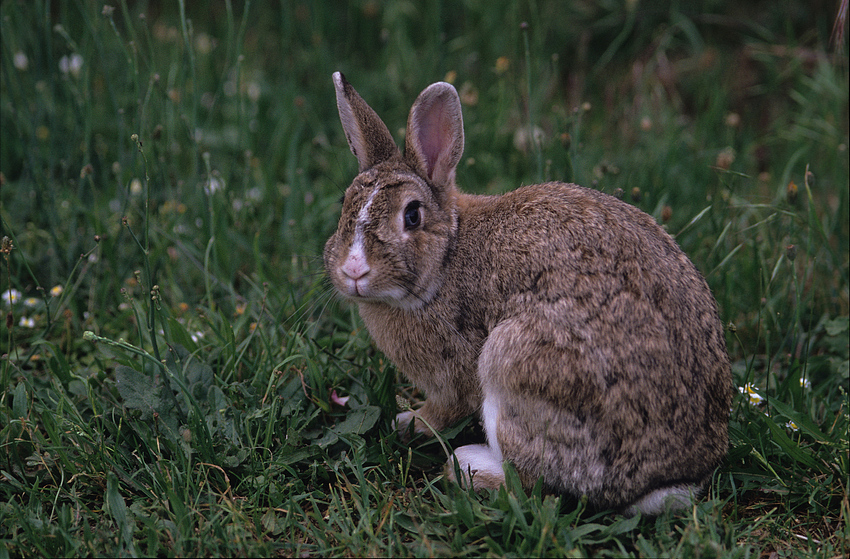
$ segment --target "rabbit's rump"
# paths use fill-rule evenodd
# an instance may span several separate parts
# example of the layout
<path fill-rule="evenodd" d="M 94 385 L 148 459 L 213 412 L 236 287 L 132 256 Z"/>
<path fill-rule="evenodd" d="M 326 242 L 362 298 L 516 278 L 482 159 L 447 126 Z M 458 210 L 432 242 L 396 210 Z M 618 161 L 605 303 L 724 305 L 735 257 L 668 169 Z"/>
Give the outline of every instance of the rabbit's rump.
<path fill-rule="evenodd" d="M 669 362 L 670 343 L 661 324 L 637 328 L 621 342 L 632 347 L 615 347 L 602 338 L 595 343 L 564 331 L 558 325 L 525 315 L 504 321 L 490 333 L 481 355 L 478 368 L 484 392 L 483 416 L 491 450 L 497 459 L 511 461 L 527 485 L 541 476 L 548 489 L 577 496 L 586 495 L 600 507 L 620 507 L 658 489 L 685 484 L 699 487 L 715 464 L 705 458 L 726 449 L 704 447 L 700 442 L 716 440 L 703 430 L 709 422 L 700 406 L 693 406 L 683 384 L 670 379 L 677 372 L 651 368 L 658 363 Z M 479 452 L 461 470 L 478 469 L 491 479 L 472 480 L 476 487 L 497 486 L 501 481 Z M 705 463 L 704 470 L 693 472 L 694 463 Z M 468 452 L 460 448 L 458 457 Z"/>

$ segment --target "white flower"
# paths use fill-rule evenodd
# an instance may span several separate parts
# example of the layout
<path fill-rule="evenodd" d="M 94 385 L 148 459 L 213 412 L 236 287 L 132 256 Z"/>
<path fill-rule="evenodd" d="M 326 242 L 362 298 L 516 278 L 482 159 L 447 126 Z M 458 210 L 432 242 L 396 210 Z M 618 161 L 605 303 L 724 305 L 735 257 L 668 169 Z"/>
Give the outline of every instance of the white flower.
<path fill-rule="evenodd" d="M 810 380 L 804 377 L 800 377 L 800 386 L 803 388 L 811 388 L 811 384 Z"/>
<path fill-rule="evenodd" d="M 758 405 L 763 401 L 763 397 L 758 394 L 755 389 L 750 383 L 742 387 L 739 387 L 739 391 L 747 396 L 749 403 L 753 405 Z"/>
<path fill-rule="evenodd" d="M 33 318 L 29 317 L 21 317 L 21 318 L 19 322 L 19 326 L 29 328 L 34 328 L 35 326 L 35 321 Z"/>
<path fill-rule="evenodd" d="M 262 200 L 263 194 L 262 190 L 258 187 L 252 187 L 246 191 L 246 200 L 257 202 Z"/>
<path fill-rule="evenodd" d="M 34 297 L 29 297 L 24 300 L 24 305 L 30 308 L 36 307 L 38 303 L 38 299 Z"/>
<path fill-rule="evenodd" d="M 215 41 L 208 35 L 204 33 L 197 33 L 195 40 L 195 47 L 198 52 L 202 54 L 208 54 L 212 51 L 215 46 Z"/>
<path fill-rule="evenodd" d="M 786 427 L 791 430 L 794 431 L 798 431 L 799 429 L 797 425 L 792 421 L 788 421 L 786 424 Z"/>
<path fill-rule="evenodd" d="M 83 63 L 83 59 L 81 55 L 77 53 L 73 53 L 70 57 L 66 55 L 61 58 L 59 62 L 59 68 L 62 73 L 66 75 L 70 73 L 75 78 L 79 76 Z"/>
<path fill-rule="evenodd" d="M 249 82 L 247 86 L 247 95 L 249 99 L 253 102 L 257 102 L 259 100 L 261 93 L 261 89 L 259 85 L 255 82 Z"/>
<path fill-rule="evenodd" d="M 17 51 L 13 57 L 13 64 L 16 69 L 20 71 L 27 71 L 29 63 L 27 55 L 21 51 Z"/>
<path fill-rule="evenodd" d="M 204 337 L 204 332 L 200 331 L 196 331 L 190 335 L 192 341 L 197 343 L 200 339 Z"/>
<path fill-rule="evenodd" d="M 2 297 L 4 301 L 7 305 L 15 304 L 20 300 L 22 296 L 20 292 L 14 289 L 10 289 L 3 292 Z"/>
<path fill-rule="evenodd" d="M 224 188 L 224 182 L 217 177 L 211 176 L 204 186 L 204 190 L 207 195 L 212 194 Z"/>
<path fill-rule="evenodd" d="M 53 297 L 57 297 L 63 293 L 64 289 L 65 288 L 61 285 L 57 285 L 50 289 L 50 295 Z"/>

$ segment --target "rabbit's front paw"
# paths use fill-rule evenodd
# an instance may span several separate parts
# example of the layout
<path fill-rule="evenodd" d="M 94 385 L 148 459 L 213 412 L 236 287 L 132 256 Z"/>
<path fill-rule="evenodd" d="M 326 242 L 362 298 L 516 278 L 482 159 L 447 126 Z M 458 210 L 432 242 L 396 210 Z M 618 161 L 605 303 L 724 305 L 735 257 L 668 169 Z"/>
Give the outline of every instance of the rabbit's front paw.
<path fill-rule="evenodd" d="M 423 434 L 427 436 L 433 436 L 434 433 L 419 419 L 415 415 L 413 411 L 406 411 L 397 414 L 393 422 L 394 427 L 404 438 L 417 434 Z M 413 423 L 412 433 L 411 431 L 411 423 Z"/>
<path fill-rule="evenodd" d="M 471 484 L 474 490 L 495 489 L 504 484 L 504 472 L 500 456 L 489 445 L 480 444 L 464 446 L 456 449 L 454 454 L 447 464 L 447 478 L 467 488 Z M 454 464 L 456 459 L 462 479 L 457 480 Z"/>
<path fill-rule="evenodd" d="M 397 414 L 393 422 L 393 426 L 395 430 L 405 434 L 408 430 L 411 422 L 414 418 L 413 411 L 406 411 Z"/>

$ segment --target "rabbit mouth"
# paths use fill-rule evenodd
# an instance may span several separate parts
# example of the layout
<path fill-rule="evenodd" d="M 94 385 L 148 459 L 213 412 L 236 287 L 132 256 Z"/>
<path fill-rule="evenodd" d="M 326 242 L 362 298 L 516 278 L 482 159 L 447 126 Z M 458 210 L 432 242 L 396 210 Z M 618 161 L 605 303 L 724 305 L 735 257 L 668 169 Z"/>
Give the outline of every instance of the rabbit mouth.
<path fill-rule="evenodd" d="M 393 304 L 406 295 L 401 288 L 384 290 L 375 288 L 373 284 L 371 274 L 366 274 L 355 277 L 353 277 L 342 268 L 338 275 L 338 283 L 337 288 L 343 295 L 350 299 L 361 301 L 365 301 L 384 302 L 389 304 Z"/>
<path fill-rule="evenodd" d="M 426 303 L 432 298 L 433 294 L 428 292 L 418 295 L 399 285 L 387 284 L 376 286 L 371 275 L 355 278 L 347 275 L 339 269 L 335 285 L 338 291 L 346 298 L 357 303 L 379 303 L 391 307 L 411 310 L 419 307 Z"/>
<path fill-rule="evenodd" d="M 343 291 L 346 296 L 353 299 L 369 299 L 373 298 L 370 283 L 368 278 L 357 278 L 345 277 L 343 280 L 345 287 Z"/>

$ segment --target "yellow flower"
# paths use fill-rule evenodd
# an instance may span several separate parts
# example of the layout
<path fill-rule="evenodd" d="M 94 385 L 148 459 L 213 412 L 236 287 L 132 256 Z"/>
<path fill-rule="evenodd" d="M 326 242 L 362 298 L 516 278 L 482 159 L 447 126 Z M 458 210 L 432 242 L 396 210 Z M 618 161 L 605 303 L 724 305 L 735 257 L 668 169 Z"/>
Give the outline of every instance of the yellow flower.
<path fill-rule="evenodd" d="M 764 398 L 758 394 L 755 389 L 750 383 L 742 387 L 739 387 L 739 391 L 743 394 L 745 394 L 750 404 L 757 405 L 761 403 Z"/>

